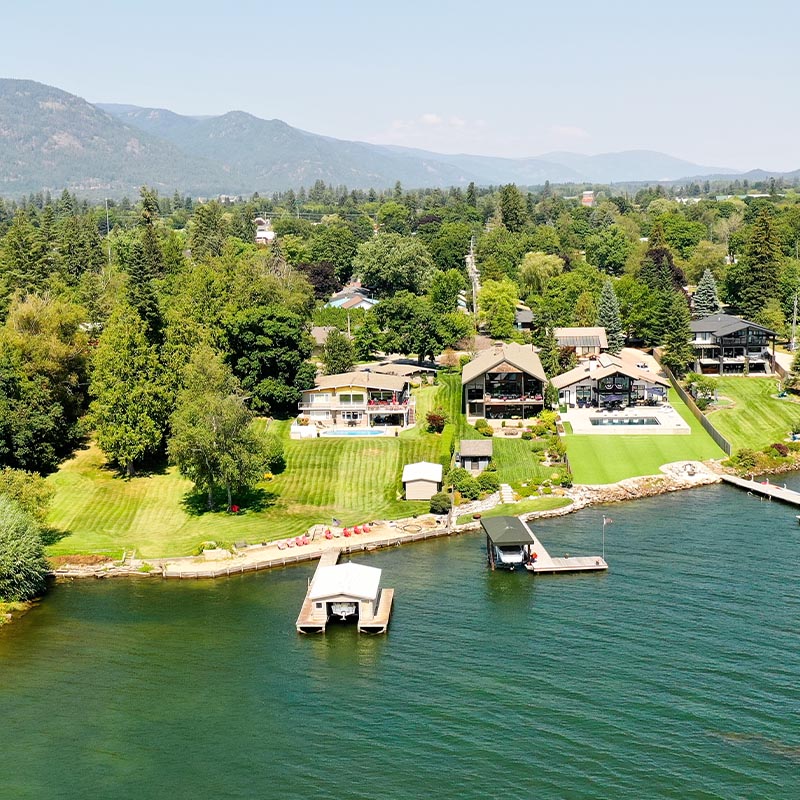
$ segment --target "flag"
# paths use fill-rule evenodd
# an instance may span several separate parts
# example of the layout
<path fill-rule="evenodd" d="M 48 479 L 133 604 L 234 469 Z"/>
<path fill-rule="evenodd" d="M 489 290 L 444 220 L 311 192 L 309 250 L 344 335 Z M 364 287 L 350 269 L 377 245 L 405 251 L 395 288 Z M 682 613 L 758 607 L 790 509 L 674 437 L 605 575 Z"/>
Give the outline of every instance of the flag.
<path fill-rule="evenodd" d="M 613 519 L 603 516 L 603 521 L 604 525 L 613 523 Z"/>

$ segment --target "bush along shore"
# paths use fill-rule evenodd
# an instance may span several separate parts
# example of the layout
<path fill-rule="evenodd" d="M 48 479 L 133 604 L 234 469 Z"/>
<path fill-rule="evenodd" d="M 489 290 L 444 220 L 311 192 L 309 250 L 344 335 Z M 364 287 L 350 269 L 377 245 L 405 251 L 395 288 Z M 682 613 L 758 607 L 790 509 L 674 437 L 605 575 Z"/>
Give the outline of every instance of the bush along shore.
<path fill-rule="evenodd" d="M 480 501 L 459 506 L 454 509 L 453 521 L 468 514 L 472 518 L 463 524 L 447 526 L 447 518 L 430 514 L 389 522 L 377 522 L 369 533 L 357 537 L 328 540 L 323 536 L 316 537 L 309 545 L 281 550 L 277 541 L 226 551 L 206 552 L 200 556 L 164 559 L 152 558 L 144 559 L 128 558 L 122 563 L 109 561 L 95 562 L 84 557 L 61 556 L 52 574 L 61 579 L 85 577 L 176 577 L 180 578 L 212 577 L 284 566 L 314 559 L 326 549 L 333 547 L 344 547 L 350 552 L 369 550 L 442 536 L 469 532 L 478 529 L 481 515 L 500 505 L 500 494 L 496 493 Z M 687 461 L 664 465 L 661 475 L 627 479 L 616 484 L 591 486 L 577 485 L 561 491 L 561 496 L 570 503 L 562 507 L 520 514 L 526 520 L 562 516 L 593 505 L 645 498 L 719 482 L 719 473 L 704 463 Z M 509 504 L 509 513 L 513 514 L 514 505 Z"/>

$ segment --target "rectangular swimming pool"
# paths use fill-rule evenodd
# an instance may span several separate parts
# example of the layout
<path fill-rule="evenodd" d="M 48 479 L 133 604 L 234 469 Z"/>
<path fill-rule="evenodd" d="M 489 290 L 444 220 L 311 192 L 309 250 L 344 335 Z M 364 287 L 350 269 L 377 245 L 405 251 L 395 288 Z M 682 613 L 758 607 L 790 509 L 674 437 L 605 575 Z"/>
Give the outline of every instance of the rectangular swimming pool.
<path fill-rule="evenodd" d="M 589 419 L 592 426 L 647 426 L 660 425 L 660 421 L 654 417 L 606 417 L 594 418 Z"/>

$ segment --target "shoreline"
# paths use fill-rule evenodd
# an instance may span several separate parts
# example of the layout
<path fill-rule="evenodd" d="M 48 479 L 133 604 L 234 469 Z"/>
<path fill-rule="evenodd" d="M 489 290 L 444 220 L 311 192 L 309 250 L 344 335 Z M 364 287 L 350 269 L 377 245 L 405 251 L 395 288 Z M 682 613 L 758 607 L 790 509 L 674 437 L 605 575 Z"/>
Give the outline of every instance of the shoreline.
<path fill-rule="evenodd" d="M 415 518 L 376 522 L 370 533 L 346 539 L 340 538 L 314 540 L 311 544 L 297 548 L 280 550 L 276 541 L 261 545 L 253 545 L 221 558 L 197 556 L 134 559 L 122 564 L 109 563 L 86 565 L 66 563 L 49 573 L 58 580 L 85 578 L 101 579 L 114 577 L 178 579 L 210 579 L 279 568 L 318 559 L 325 551 L 334 547 L 343 548 L 345 554 L 364 552 L 447 536 L 458 535 L 479 529 L 481 523 L 476 519 L 448 528 L 436 516 L 428 514 Z M 647 498 L 721 482 L 718 466 L 692 460 L 662 465 L 661 474 L 626 479 L 614 484 L 592 485 L 576 485 L 561 494 L 570 500 L 570 504 L 560 508 L 519 514 L 526 521 L 564 516 L 591 506 Z M 501 503 L 498 492 L 487 500 L 468 504 L 454 510 L 453 517 L 487 512 Z"/>

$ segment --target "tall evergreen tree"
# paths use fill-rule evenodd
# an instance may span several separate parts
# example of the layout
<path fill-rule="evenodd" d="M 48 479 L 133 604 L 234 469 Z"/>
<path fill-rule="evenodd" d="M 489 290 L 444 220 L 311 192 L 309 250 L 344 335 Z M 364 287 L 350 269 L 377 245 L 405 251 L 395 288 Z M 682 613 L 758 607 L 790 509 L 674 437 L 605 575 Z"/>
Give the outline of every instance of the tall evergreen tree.
<path fill-rule="evenodd" d="M 684 374 L 694 358 L 694 351 L 691 344 L 690 315 L 685 296 L 678 292 L 672 292 L 670 299 L 668 320 L 663 338 L 664 349 L 662 357 L 662 363 L 669 367 L 676 376 L 680 377 Z"/>
<path fill-rule="evenodd" d="M 649 239 L 648 247 L 643 259 L 639 278 L 654 291 L 681 290 L 686 281 L 685 276 L 680 268 L 675 265 L 673 256 L 666 240 L 662 223 L 658 221 L 653 225 Z"/>
<path fill-rule="evenodd" d="M 605 328 L 608 345 L 608 352 L 614 355 L 618 354 L 623 347 L 625 338 L 621 318 L 619 302 L 611 281 L 606 281 L 603 287 L 598 308 L 597 324 Z"/>
<path fill-rule="evenodd" d="M 379 348 L 381 333 L 375 314 L 371 312 L 366 312 L 363 323 L 355 332 L 354 339 L 355 351 L 359 360 L 367 360 L 371 359 Z"/>
<path fill-rule="evenodd" d="M 769 300 L 777 297 L 782 259 L 779 235 L 772 217 L 771 211 L 765 207 L 760 211 L 753 224 L 742 261 L 746 270 L 738 302 L 740 310 L 747 319 L 754 319 L 765 308 Z"/>
<path fill-rule="evenodd" d="M 543 333 L 540 341 L 539 350 L 539 355 L 541 363 L 545 373 L 549 377 L 553 377 L 559 374 L 560 370 L 560 352 L 556 338 L 552 327 L 548 327 Z"/>
<path fill-rule="evenodd" d="M 146 454 L 155 452 L 161 443 L 165 427 L 166 407 L 166 394 L 156 349 L 148 342 L 146 324 L 131 305 L 123 302 L 112 314 L 101 335 L 94 355 L 91 391 L 94 397 L 90 407 L 99 446 L 129 476 L 134 475 L 135 465 Z"/>
<path fill-rule="evenodd" d="M 501 219 L 504 226 L 511 232 L 518 232 L 523 229 L 528 220 L 527 211 L 525 200 L 516 185 L 512 184 L 504 185 L 500 190 L 500 196 L 499 203 Z"/>
<path fill-rule="evenodd" d="M 718 313 L 721 307 L 718 295 L 716 282 L 710 268 L 706 268 L 694 294 L 694 312 L 696 317 L 701 318 L 707 317 Z"/>

